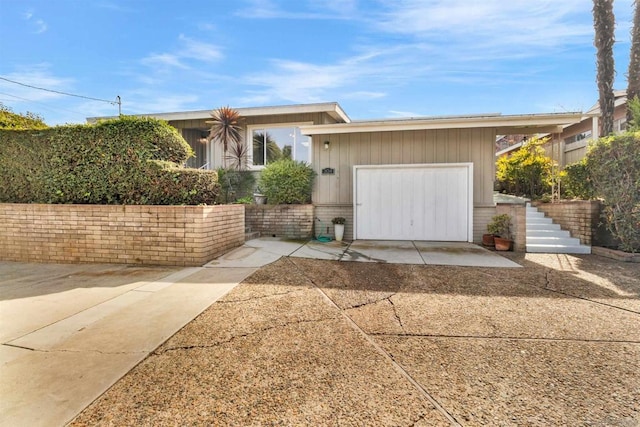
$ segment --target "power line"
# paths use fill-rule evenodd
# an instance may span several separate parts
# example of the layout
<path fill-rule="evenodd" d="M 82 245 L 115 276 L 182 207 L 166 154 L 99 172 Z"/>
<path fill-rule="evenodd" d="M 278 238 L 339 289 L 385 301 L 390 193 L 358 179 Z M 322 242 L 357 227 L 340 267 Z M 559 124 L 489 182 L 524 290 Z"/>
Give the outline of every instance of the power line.
<path fill-rule="evenodd" d="M 12 83 L 20 85 L 26 87 L 44 91 L 69 96 L 85 99 L 102 102 L 108 103 L 112 105 L 118 105 L 119 109 L 119 114 L 121 114 L 121 100 L 120 96 L 116 96 L 116 100 L 114 101 L 84 96 L 45 88 L 39 87 L 16 81 L 0 76 L 0 80 L 3 80 Z"/>
<path fill-rule="evenodd" d="M 0 95 L 8 96 L 17 99 L 29 102 L 30 103 L 37 104 L 51 111 L 58 112 L 62 110 L 63 111 L 72 112 L 70 113 L 78 114 L 82 115 L 83 113 L 76 111 L 60 107 L 53 107 L 47 104 L 33 100 L 6 93 L 0 91 Z M 6 101 L 10 101 L 12 100 L 6 99 L 4 100 Z"/>

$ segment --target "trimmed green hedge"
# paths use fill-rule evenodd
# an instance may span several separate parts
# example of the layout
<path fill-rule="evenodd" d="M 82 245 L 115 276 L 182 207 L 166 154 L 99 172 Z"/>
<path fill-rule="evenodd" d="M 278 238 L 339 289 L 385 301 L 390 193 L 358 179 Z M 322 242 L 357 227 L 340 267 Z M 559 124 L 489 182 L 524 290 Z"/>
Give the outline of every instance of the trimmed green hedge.
<path fill-rule="evenodd" d="M 267 165 L 260 175 L 259 187 L 266 197 L 269 204 L 303 204 L 311 202 L 311 196 L 315 172 L 310 166 L 303 162 L 299 162 L 288 159 L 282 159 Z"/>
<path fill-rule="evenodd" d="M 640 252 L 640 131 L 635 131 L 599 139 L 596 144 L 592 146 L 587 155 L 587 169 L 595 194 L 603 199 L 604 205 L 602 214 L 607 227 L 620 242 L 620 249 L 627 252 Z"/>
<path fill-rule="evenodd" d="M 0 131 L 0 202 L 37 203 L 137 204 L 212 204 L 216 202 L 219 191 L 216 172 L 187 169 L 181 166 L 194 153 L 177 131 L 165 122 L 148 118 L 121 117 L 91 125 L 70 125 L 35 131 Z"/>

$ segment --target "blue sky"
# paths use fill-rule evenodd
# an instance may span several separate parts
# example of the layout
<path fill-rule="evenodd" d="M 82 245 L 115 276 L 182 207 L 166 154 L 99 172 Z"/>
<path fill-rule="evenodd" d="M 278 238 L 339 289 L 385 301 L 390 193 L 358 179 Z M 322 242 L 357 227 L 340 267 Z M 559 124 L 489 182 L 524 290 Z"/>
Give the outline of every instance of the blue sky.
<path fill-rule="evenodd" d="M 0 77 L 35 86 L 107 100 L 122 97 L 123 114 L 133 114 L 211 109 L 226 105 L 240 107 L 338 101 L 352 119 L 487 113 L 500 112 L 504 114 L 585 111 L 597 101 L 591 0 L 280 0 L 0 0 Z M 117 115 L 117 108 L 111 104 L 40 91 L 0 80 L 0 101 L 17 112 L 31 111 L 42 115 L 49 124 L 83 122 L 87 116 Z M 617 89 L 625 89 L 629 55 L 632 0 L 615 0 Z"/>

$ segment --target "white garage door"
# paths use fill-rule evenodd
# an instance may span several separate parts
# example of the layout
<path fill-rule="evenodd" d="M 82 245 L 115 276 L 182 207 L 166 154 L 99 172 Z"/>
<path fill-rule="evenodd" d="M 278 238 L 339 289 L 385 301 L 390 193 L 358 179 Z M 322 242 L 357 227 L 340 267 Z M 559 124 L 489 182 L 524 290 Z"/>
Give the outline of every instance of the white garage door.
<path fill-rule="evenodd" d="M 457 163 L 455 164 L 441 164 L 354 166 L 354 239 L 409 240 L 455 241 L 473 241 L 473 207 L 472 182 L 473 172 L 471 163 Z"/>

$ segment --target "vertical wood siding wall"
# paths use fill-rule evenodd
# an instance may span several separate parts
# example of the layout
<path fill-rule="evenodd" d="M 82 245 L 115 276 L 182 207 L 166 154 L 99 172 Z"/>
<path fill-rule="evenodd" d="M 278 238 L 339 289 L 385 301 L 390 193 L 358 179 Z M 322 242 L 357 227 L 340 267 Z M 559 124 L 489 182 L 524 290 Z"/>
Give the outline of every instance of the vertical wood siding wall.
<path fill-rule="evenodd" d="M 451 130 L 430 130 L 356 133 L 352 134 L 319 135 L 313 136 L 313 166 L 318 175 L 313 194 L 314 205 L 351 205 L 353 200 L 353 165 L 404 164 L 474 162 L 474 206 L 493 206 L 493 182 L 495 167 L 493 150 L 496 132 L 492 129 L 453 129 Z M 322 175 L 323 168 L 335 168 L 335 175 Z M 324 150 L 324 141 L 330 141 L 330 149 Z"/>

